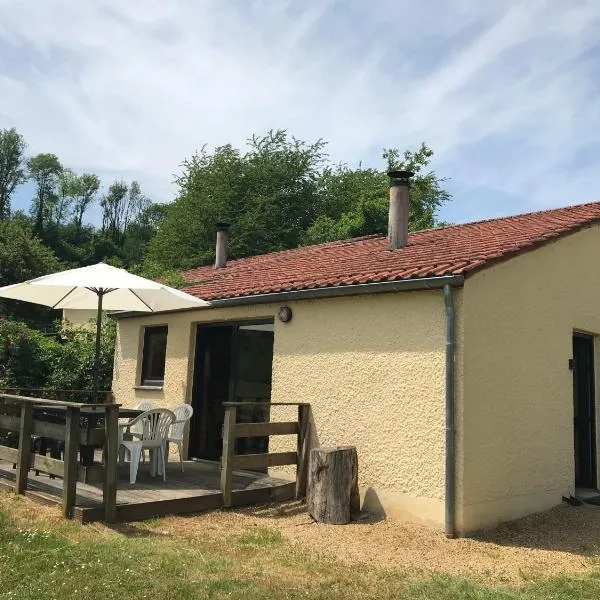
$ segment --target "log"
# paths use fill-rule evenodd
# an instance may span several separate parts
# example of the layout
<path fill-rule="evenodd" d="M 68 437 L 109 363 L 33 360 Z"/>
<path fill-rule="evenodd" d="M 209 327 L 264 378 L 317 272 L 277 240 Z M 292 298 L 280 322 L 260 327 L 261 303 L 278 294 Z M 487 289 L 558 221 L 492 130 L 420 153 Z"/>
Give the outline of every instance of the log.
<path fill-rule="evenodd" d="M 358 460 L 356 448 L 352 445 L 328 448 L 313 448 L 310 453 L 307 500 L 308 512 L 317 523 L 346 524 L 353 518 L 357 518 L 360 510 L 360 502 L 358 486 Z"/>

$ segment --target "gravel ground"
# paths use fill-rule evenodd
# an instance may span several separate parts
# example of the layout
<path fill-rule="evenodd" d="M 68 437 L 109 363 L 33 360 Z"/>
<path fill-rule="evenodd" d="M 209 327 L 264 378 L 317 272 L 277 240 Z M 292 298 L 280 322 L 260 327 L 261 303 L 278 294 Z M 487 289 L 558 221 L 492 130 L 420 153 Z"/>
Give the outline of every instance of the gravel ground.
<path fill-rule="evenodd" d="M 189 537 L 200 534 L 225 538 L 246 533 L 254 528 L 277 530 L 289 541 L 314 554 L 334 558 L 347 564 L 365 564 L 373 568 L 401 570 L 417 578 L 435 573 L 447 573 L 487 582 L 491 580 L 516 585 L 542 577 L 589 572 L 598 565 L 600 550 L 600 508 L 591 506 L 573 507 L 565 505 L 543 514 L 531 516 L 502 526 L 491 533 L 468 539 L 448 540 L 443 534 L 428 527 L 404 524 L 390 519 L 376 521 L 367 519 L 344 526 L 315 525 L 299 503 L 288 503 L 281 505 L 202 514 L 192 517 L 170 517 L 160 520 L 159 528 L 162 534 Z"/>

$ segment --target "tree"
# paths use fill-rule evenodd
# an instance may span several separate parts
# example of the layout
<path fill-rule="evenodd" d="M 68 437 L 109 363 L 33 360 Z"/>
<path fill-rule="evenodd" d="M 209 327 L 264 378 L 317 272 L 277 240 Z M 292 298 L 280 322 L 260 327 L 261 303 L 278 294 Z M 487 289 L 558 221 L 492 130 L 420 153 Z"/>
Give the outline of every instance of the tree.
<path fill-rule="evenodd" d="M 24 153 L 26 148 L 26 144 L 23 137 L 19 134 L 15 128 L 0 130 L 0 220 L 4 220 L 8 218 L 10 214 L 10 202 L 12 194 L 18 185 L 24 182 L 26 178 L 24 166 Z"/>
<path fill-rule="evenodd" d="M 33 201 L 32 214 L 34 221 L 34 225 L 36 233 L 42 233 L 45 225 L 51 218 L 52 207 L 56 199 L 56 187 L 59 175 L 63 172 L 63 168 L 57 156 L 53 154 L 45 153 L 47 154 L 39 154 L 28 159 L 27 166 L 29 178 L 34 180 L 36 187 L 36 194 Z"/>
<path fill-rule="evenodd" d="M 102 210 L 102 231 L 111 239 L 116 242 L 120 242 L 125 231 L 129 223 L 138 216 L 145 207 L 149 204 L 149 200 L 142 193 L 138 182 L 134 181 L 128 185 L 123 180 L 113 182 L 110 186 L 107 193 L 103 196 L 100 202 Z"/>
<path fill-rule="evenodd" d="M 74 183 L 74 201 L 73 212 L 74 222 L 76 226 L 77 232 L 81 231 L 84 213 L 94 201 L 100 187 L 100 180 L 95 174 L 84 173 L 78 177 Z"/>
<path fill-rule="evenodd" d="M 51 199 L 49 206 L 49 210 L 50 214 L 49 219 L 50 224 L 58 226 L 62 225 L 69 215 L 70 210 L 75 196 L 75 187 L 78 177 L 71 169 L 65 168 L 58 174 L 56 184 L 56 192 Z"/>
<path fill-rule="evenodd" d="M 0 221 L 0 286 L 17 283 L 46 274 L 58 271 L 63 267 L 52 250 L 45 246 L 26 223 L 21 220 Z M 47 310 L 21 302 L 5 300 L 0 307 L 0 313 L 20 316 L 27 320 L 41 320 L 47 318 Z"/>
<path fill-rule="evenodd" d="M 137 264 L 141 262 L 146 251 L 147 245 L 156 234 L 164 222 L 166 218 L 168 208 L 167 204 L 151 203 L 144 207 L 134 220 L 129 223 L 125 231 L 122 247 L 124 262 L 128 265 Z"/>
<path fill-rule="evenodd" d="M 386 173 L 372 169 L 349 169 L 345 164 L 325 169 L 322 176 L 323 192 L 322 212 L 303 236 L 303 244 L 313 244 L 373 234 L 386 234 L 388 225 L 389 180 Z M 402 153 L 397 149 L 384 149 L 383 156 L 387 163 L 386 171 L 392 169 L 413 171 L 415 175 L 411 184 L 411 202 L 409 220 L 409 230 L 415 231 L 438 226 L 437 213 L 440 207 L 450 199 L 450 194 L 441 187 L 445 180 L 437 177 L 434 171 L 424 172 L 434 153 L 423 143 L 416 151 L 407 150 Z"/>
<path fill-rule="evenodd" d="M 211 263 L 214 258 L 215 223 L 222 220 L 231 224 L 230 257 L 235 258 L 327 241 L 386 232 L 389 196 L 389 182 L 385 171 L 373 169 L 352 169 L 345 165 L 333 165 L 327 161 L 324 141 L 309 143 L 290 137 L 285 131 L 273 131 L 262 137 L 254 136 L 248 141 L 246 153 L 229 145 L 216 148 L 211 154 L 205 149 L 183 164 L 183 174 L 176 180 L 180 190 L 176 201 L 168 207 L 167 214 L 156 235 L 149 243 L 145 261 L 169 269 L 183 269 Z M 451 197 L 442 187 L 444 179 L 438 179 L 434 172 L 425 172 L 433 153 L 424 144 L 415 151 L 384 150 L 384 159 L 396 168 L 407 168 L 416 172 L 412 190 L 410 225 L 412 230 L 435 226 L 438 208 Z"/>
<path fill-rule="evenodd" d="M 231 223 L 230 256 L 238 257 L 298 246 L 302 231 L 308 227 L 317 216 L 320 170 L 325 158 L 323 141 L 319 140 L 310 144 L 291 137 L 284 131 L 270 131 L 266 136 L 254 136 L 248 140 L 246 153 L 229 145 L 218 147 L 211 154 L 205 148 L 183 164 L 183 172 L 177 180 L 179 191 L 178 199 L 169 207 L 166 219 L 148 247 L 147 260 L 169 268 L 186 268 L 210 263 L 214 255 L 215 222 L 222 221 Z"/>

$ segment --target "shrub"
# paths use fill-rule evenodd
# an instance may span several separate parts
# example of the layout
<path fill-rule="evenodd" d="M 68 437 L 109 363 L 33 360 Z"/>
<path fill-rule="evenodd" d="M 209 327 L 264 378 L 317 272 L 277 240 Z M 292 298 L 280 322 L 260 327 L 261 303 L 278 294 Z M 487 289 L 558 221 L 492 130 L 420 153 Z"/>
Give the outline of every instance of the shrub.
<path fill-rule="evenodd" d="M 44 334 L 18 321 L 2 320 L 0 324 L 0 388 L 64 390 L 90 390 L 89 396 L 67 397 L 68 400 L 86 401 L 92 399 L 93 379 L 93 367 L 95 352 L 95 330 L 83 328 L 64 328 L 60 336 Z M 116 329 L 115 322 L 111 319 L 104 318 L 102 333 L 100 374 L 100 389 L 111 389 Z"/>

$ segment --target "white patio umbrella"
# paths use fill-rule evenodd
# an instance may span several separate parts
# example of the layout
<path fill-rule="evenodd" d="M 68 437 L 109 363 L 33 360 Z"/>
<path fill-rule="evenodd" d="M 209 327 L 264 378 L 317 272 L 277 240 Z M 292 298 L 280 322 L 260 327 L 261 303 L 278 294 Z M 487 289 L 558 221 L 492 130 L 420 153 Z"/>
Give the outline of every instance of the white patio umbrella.
<path fill-rule="evenodd" d="M 56 309 L 97 309 L 96 340 L 94 371 L 94 394 L 98 395 L 101 330 L 102 310 L 123 311 L 156 312 L 206 306 L 207 302 L 178 290 L 103 263 L 87 266 L 44 276 L 21 283 L 0 288 L 0 297 L 19 300 L 47 306 Z"/>

